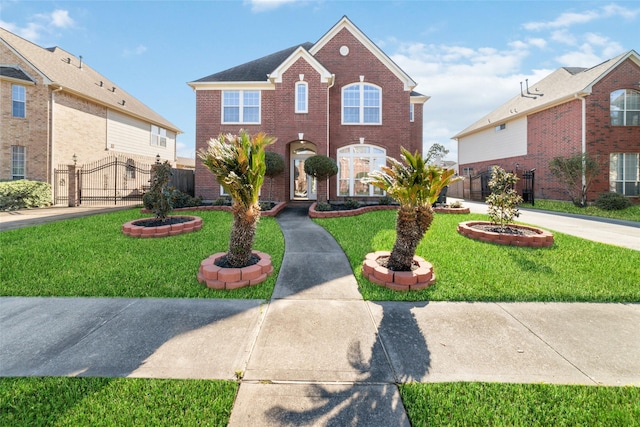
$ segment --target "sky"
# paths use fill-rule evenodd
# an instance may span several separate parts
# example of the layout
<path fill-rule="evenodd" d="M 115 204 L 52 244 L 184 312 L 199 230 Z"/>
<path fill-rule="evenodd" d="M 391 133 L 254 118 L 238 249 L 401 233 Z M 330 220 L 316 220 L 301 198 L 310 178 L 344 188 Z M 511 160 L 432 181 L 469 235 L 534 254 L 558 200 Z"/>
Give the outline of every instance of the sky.
<path fill-rule="evenodd" d="M 345 15 L 417 83 L 416 91 L 431 97 L 424 107 L 424 154 L 434 142 L 443 145 L 450 151 L 445 160 L 457 160 L 457 144 L 451 137 L 518 94 L 521 82 L 528 78 L 530 87 L 559 67 L 591 67 L 630 50 L 640 51 L 640 1 L 454 1 L 390 1 L 289 0 L 185 1 L 55 1 L 0 0 L 0 26 L 43 47 L 58 46 L 77 56 L 83 55 L 83 61 L 167 119 L 184 132 L 177 137 L 178 156 L 195 158 L 195 93 L 186 83 L 304 42 L 316 42 Z"/>

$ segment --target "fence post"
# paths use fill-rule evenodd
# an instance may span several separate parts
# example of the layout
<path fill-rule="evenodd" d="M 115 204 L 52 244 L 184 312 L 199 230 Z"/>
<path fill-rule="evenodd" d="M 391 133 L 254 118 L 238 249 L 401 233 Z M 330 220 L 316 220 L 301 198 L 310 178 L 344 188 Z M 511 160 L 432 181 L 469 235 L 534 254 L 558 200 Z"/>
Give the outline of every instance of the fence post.
<path fill-rule="evenodd" d="M 68 174 L 68 179 L 67 177 L 68 185 L 68 207 L 74 207 L 78 206 L 77 199 L 77 187 L 78 185 L 76 177 L 76 166 L 73 164 L 67 166 Z"/>

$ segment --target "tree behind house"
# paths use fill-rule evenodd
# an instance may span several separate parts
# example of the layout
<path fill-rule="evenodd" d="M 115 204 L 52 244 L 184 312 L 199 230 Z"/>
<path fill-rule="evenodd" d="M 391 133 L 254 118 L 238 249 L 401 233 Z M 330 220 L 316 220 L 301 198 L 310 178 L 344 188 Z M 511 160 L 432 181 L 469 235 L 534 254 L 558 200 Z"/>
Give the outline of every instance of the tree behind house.
<path fill-rule="evenodd" d="M 549 164 L 550 171 L 568 194 L 575 206 L 580 207 L 587 207 L 586 195 L 594 179 L 600 172 L 600 166 L 596 160 L 591 157 L 588 153 L 577 153 L 568 157 L 554 157 Z"/>

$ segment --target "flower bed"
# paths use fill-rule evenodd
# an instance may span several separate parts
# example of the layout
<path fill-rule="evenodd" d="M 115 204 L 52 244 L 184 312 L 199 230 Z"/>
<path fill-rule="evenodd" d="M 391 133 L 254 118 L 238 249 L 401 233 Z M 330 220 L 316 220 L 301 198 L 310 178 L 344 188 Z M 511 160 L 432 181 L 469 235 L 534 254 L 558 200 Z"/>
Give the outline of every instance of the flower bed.
<path fill-rule="evenodd" d="M 222 252 L 214 254 L 202 261 L 197 276 L 199 282 L 213 289 L 224 289 L 228 290 L 235 289 L 247 286 L 254 286 L 266 280 L 267 276 L 273 272 L 273 268 L 271 258 L 268 254 L 257 251 L 251 251 L 259 260 L 256 264 L 240 268 L 226 268 L 216 265 L 216 261 L 228 254 Z"/>
<path fill-rule="evenodd" d="M 522 231 L 519 233 L 504 233 L 487 230 L 489 226 L 498 227 L 489 222 L 483 221 L 467 221 L 458 224 L 457 231 L 461 234 L 469 238 L 486 242 L 507 245 L 527 247 L 548 247 L 554 244 L 554 240 L 553 235 L 548 231 L 532 227 L 522 225 L 508 224 L 509 228 Z"/>
<path fill-rule="evenodd" d="M 129 236 L 139 238 L 151 238 L 172 236 L 200 230 L 203 224 L 202 218 L 193 216 L 172 216 L 167 218 L 168 220 L 175 219 L 182 219 L 183 221 L 173 223 L 166 225 L 146 226 L 141 224 L 148 221 L 153 218 L 139 219 L 127 222 L 122 227 L 122 232 Z"/>
<path fill-rule="evenodd" d="M 401 291 L 420 290 L 425 288 L 435 283 L 436 279 L 432 264 L 417 256 L 413 257 L 415 268 L 411 271 L 393 271 L 379 264 L 379 259 L 391 256 L 389 251 L 377 251 L 366 255 L 365 259 L 362 265 L 362 272 L 364 277 L 372 282 L 390 289 Z"/>
<path fill-rule="evenodd" d="M 347 210 L 319 211 L 315 209 L 318 202 L 314 202 L 309 209 L 309 217 L 314 218 L 328 218 L 343 217 L 354 216 L 362 214 L 367 212 L 381 210 L 397 210 L 399 206 L 395 205 L 373 205 L 360 207 L 355 209 Z"/>
<path fill-rule="evenodd" d="M 177 212 L 181 212 L 204 211 L 225 211 L 232 212 L 232 208 L 228 205 L 224 205 L 214 206 L 207 205 L 205 206 L 197 206 L 193 207 L 177 208 L 172 211 Z M 261 217 L 274 217 L 282 210 L 286 207 L 286 202 L 279 202 L 270 210 L 261 212 Z M 144 213 L 150 213 L 151 211 L 146 209 L 142 209 L 141 212 Z"/>

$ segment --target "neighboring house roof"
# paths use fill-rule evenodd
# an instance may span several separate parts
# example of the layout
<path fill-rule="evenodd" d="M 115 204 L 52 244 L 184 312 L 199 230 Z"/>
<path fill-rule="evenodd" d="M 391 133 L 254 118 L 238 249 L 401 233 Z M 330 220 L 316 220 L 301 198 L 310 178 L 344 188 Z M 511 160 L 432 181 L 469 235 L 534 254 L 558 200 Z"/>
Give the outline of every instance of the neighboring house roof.
<path fill-rule="evenodd" d="M 398 77 L 405 84 L 405 90 L 412 90 L 417 84 L 345 16 L 316 43 L 306 42 L 272 54 L 202 78 L 188 83 L 192 88 L 211 86 L 211 84 L 220 85 L 227 83 L 268 83 L 270 78 L 274 81 L 278 81 L 283 71 L 298 57 L 303 56 L 310 62 L 310 57 L 315 61 L 312 65 L 318 70 L 323 78 L 332 80 L 330 72 L 315 58 L 315 54 L 340 31 L 345 28 L 349 31 Z M 410 96 L 425 97 L 423 102 L 430 98 L 413 91 Z M 303 48 L 304 54 L 299 50 Z"/>
<path fill-rule="evenodd" d="M 540 111 L 566 102 L 577 97 L 582 97 L 590 94 L 594 85 L 626 59 L 630 59 L 640 65 L 640 57 L 636 51 L 632 50 L 591 68 L 567 67 L 560 68 L 549 75 L 539 82 L 530 86 L 528 93 L 526 88 L 523 88 L 523 93 L 518 95 L 455 135 L 452 139 L 458 139 L 488 128 L 494 127 L 502 123 Z"/>
<path fill-rule="evenodd" d="M 43 48 L 16 35 L 0 27 L 0 42 L 4 43 L 35 70 L 43 79 L 45 84 L 55 89 L 59 88 L 82 98 L 88 99 L 124 114 L 132 116 L 178 133 L 182 132 L 176 126 L 108 79 L 68 52 L 58 47 Z"/>
<path fill-rule="evenodd" d="M 26 82 L 33 84 L 36 82 L 22 70 L 16 66 L 0 66 L 0 76 L 13 80 L 21 81 Z"/>

